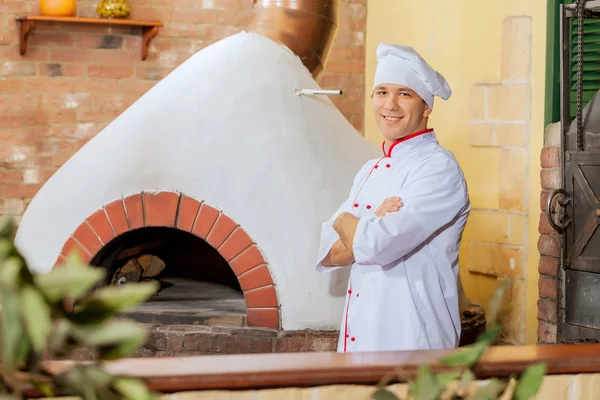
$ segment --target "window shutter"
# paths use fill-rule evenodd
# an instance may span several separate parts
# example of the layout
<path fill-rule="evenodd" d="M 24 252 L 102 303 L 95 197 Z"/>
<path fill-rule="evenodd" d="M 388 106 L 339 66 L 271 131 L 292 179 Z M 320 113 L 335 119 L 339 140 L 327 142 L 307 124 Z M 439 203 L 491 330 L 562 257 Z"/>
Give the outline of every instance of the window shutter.
<path fill-rule="evenodd" d="M 600 20 L 587 18 L 584 22 L 584 36 L 583 40 L 584 44 L 583 65 L 583 78 L 582 107 L 584 107 L 600 89 Z M 578 44 L 578 20 L 574 17 L 571 21 L 571 42 L 570 46 L 571 56 L 571 80 L 570 103 L 570 114 L 572 119 L 576 117 L 577 103 L 577 64 L 578 52 L 577 48 Z"/>

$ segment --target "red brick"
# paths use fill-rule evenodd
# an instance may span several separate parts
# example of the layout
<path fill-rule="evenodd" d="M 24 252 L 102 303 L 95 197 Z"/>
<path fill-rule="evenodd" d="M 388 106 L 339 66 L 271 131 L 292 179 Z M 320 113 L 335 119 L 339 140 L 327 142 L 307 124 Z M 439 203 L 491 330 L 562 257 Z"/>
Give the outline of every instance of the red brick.
<path fill-rule="evenodd" d="M 208 1 L 201 1 L 202 7 L 206 9 L 231 10 L 235 10 L 239 8 L 239 0 L 210 0 Z"/>
<path fill-rule="evenodd" d="M 555 235 L 541 235 L 538 241 L 538 249 L 541 255 L 544 255 L 554 257 L 558 257 L 560 254 L 560 245 L 558 237 Z"/>
<path fill-rule="evenodd" d="M 53 77 L 39 77 L 34 79 L 29 79 L 25 81 L 25 90 L 29 92 L 74 92 L 74 81 L 70 80 L 51 78 Z"/>
<path fill-rule="evenodd" d="M 557 189 L 561 187 L 561 170 L 558 168 L 554 168 L 550 169 L 542 169 L 540 174 L 541 180 L 541 184 L 543 189 Z"/>
<path fill-rule="evenodd" d="M 74 36 L 68 33 L 62 32 L 42 32 L 34 31 L 28 39 L 28 52 L 29 48 L 38 46 L 41 47 L 74 47 Z"/>
<path fill-rule="evenodd" d="M 202 203 L 192 231 L 195 235 L 203 239 L 205 239 L 212 229 L 216 221 L 219 216 L 219 211 L 205 203 Z"/>
<path fill-rule="evenodd" d="M 27 3 L 22 0 L 2 0 L 2 12 L 4 15 L 15 14 L 23 14 L 28 12 Z"/>
<path fill-rule="evenodd" d="M 267 266 L 263 264 L 261 266 L 254 268 L 243 274 L 237 277 L 241 288 L 244 291 L 261 287 L 273 284 L 272 278 L 269 270 Z"/>
<path fill-rule="evenodd" d="M 54 62 L 61 63 L 65 62 L 86 63 L 90 63 L 95 62 L 96 55 L 95 51 L 88 49 L 52 48 L 50 51 L 50 60 Z"/>
<path fill-rule="evenodd" d="M 82 245 L 92 256 L 96 254 L 101 249 L 103 245 L 99 238 L 97 237 L 95 233 L 87 223 L 88 222 L 83 222 L 72 235 L 74 239 Z"/>
<path fill-rule="evenodd" d="M 178 229 L 183 230 L 187 232 L 191 232 L 199 210 L 201 203 L 194 199 L 190 197 L 186 196 L 182 196 L 180 204 L 176 226 Z"/>
<path fill-rule="evenodd" d="M 72 238 L 69 238 L 66 242 L 61 251 L 61 255 L 68 257 L 73 251 L 77 252 L 79 256 L 87 262 L 91 259 L 91 256 L 87 250 L 78 243 Z"/>
<path fill-rule="evenodd" d="M 538 320 L 547 321 L 547 322 L 556 323 L 557 319 L 557 314 L 558 310 L 556 301 L 545 299 L 539 299 L 538 302 Z"/>
<path fill-rule="evenodd" d="M 201 24 L 217 24 L 217 12 L 209 10 L 199 10 L 179 9 L 175 9 L 171 15 L 171 22 L 176 24 L 180 23 Z M 219 19 L 221 16 L 219 14 Z"/>
<path fill-rule="evenodd" d="M 557 344 L 557 325 L 543 321 L 538 321 L 538 327 L 537 331 L 538 335 L 538 342 L 541 344 Z"/>
<path fill-rule="evenodd" d="M 543 276 L 540 277 L 538 282 L 539 296 L 541 298 L 556 300 L 557 298 L 557 280 L 553 278 Z"/>
<path fill-rule="evenodd" d="M 244 294 L 247 308 L 266 308 L 275 307 L 275 308 L 279 306 L 275 289 L 273 285 L 262 287 L 257 289 L 245 291 Z"/>
<path fill-rule="evenodd" d="M 0 78 L 0 92 L 4 93 L 9 92 L 19 92 L 24 90 L 24 81 L 19 79 L 11 78 L 11 80 L 1 80 Z"/>
<path fill-rule="evenodd" d="M 134 73 L 134 68 L 130 67 L 112 66 L 102 65 L 89 65 L 88 68 L 88 77 L 93 78 L 106 78 L 110 79 L 114 78 L 117 79 L 128 78 L 133 77 Z"/>
<path fill-rule="evenodd" d="M 250 13 L 248 9 L 243 11 L 223 11 L 219 12 L 218 17 L 218 24 L 223 25 L 227 25 L 239 27 L 244 27 L 248 26 L 250 18 Z"/>
<path fill-rule="evenodd" d="M 105 206 L 106 213 L 110 220 L 112 226 L 116 234 L 119 235 L 130 230 L 128 221 L 125 212 L 122 200 L 120 199 Z"/>
<path fill-rule="evenodd" d="M 253 244 L 253 241 L 241 227 L 237 227 L 233 233 L 228 237 L 218 249 L 219 252 L 223 258 L 227 261 L 229 261 Z"/>
<path fill-rule="evenodd" d="M 215 223 L 206 240 L 212 246 L 217 250 L 225 240 L 234 230 L 237 226 L 237 224 L 223 213 L 221 213 L 217 219 Z"/>
<path fill-rule="evenodd" d="M 142 196 L 141 194 L 136 194 L 127 197 L 123 200 L 130 228 L 135 229 L 141 228 L 145 226 L 144 221 L 144 214 Z"/>
<path fill-rule="evenodd" d="M 87 222 L 93 230 L 98 236 L 105 245 L 112 240 L 116 236 L 111 226 L 107 216 L 104 209 L 100 209 L 93 214 L 87 218 Z"/>
<path fill-rule="evenodd" d="M 249 248 L 245 250 L 240 254 L 229 261 L 230 266 L 236 275 L 238 276 L 251 269 L 257 266 L 266 263 L 259 249 L 254 245 Z"/>
<path fill-rule="evenodd" d="M 97 55 L 96 54 L 98 64 L 111 65 L 119 65 L 128 64 L 140 61 L 140 56 L 139 49 L 136 51 L 132 50 L 110 49 L 105 50 L 98 50 Z M 128 77 L 128 76 L 103 76 L 101 77 L 114 78 Z"/>
<path fill-rule="evenodd" d="M 542 256 L 540 259 L 538 269 L 539 273 L 543 275 L 549 275 L 547 276 L 557 277 L 559 265 L 559 259 L 557 258 Z"/>
<path fill-rule="evenodd" d="M 153 80 L 159 81 L 168 75 L 172 71 L 170 68 L 150 67 L 136 67 L 135 71 L 135 75 L 138 79 Z"/>
<path fill-rule="evenodd" d="M 33 76 L 37 74 L 37 67 L 35 63 L 22 61 L 23 62 L 13 61 L 4 61 L 0 66 L 0 77 L 26 76 Z"/>
<path fill-rule="evenodd" d="M 37 193 L 41 187 L 41 184 L 31 185 L 21 184 L 11 185 L 9 184 L 5 186 L 5 198 L 14 198 L 18 199 L 29 198 L 33 198 Z"/>
<path fill-rule="evenodd" d="M 249 326 L 261 327 L 273 329 L 279 329 L 279 310 L 275 308 L 276 309 L 247 309 L 247 322 Z"/>
<path fill-rule="evenodd" d="M 545 168 L 560 167 L 560 147 L 546 147 L 542 149 L 541 156 L 541 167 Z"/>
<path fill-rule="evenodd" d="M 364 47 L 360 46 L 334 46 L 331 52 L 330 57 L 331 60 L 336 60 L 340 61 L 345 60 L 365 60 L 365 51 Z M 328 67 L 327 69 L 328 73 L 330 71 Z M 329 64 L 326 65 L 329 67 Z"/>
<path fill-rule="evenodd" d="M 0 168 L 0 182 L 5 183 L 17 183 L 21 182 L 23 178 L 23 174 L 20 170 Z"/>
<path fill-rule="evenodd" d="M 557 232 L 552 227 L 549 222 L 547 214 L 544 212 L 540 214 L 540 218 L 538 228 L 539 233 L 542 234 L 556 234 Z"/>
<path fill-rule="evenodd" d="M 143 199 L 145 218 L 145 226 L 150 227 L 154 226 L 169 227 L 174 227 L 179 203 L 179 193 L 171 192 L 163 191 L 165 192 L 153 193 L 143 193 Z"/>
<path fill-rule="evenodd" d="M 549 198 L 550 192 L 551 191 L 547 191 L 543 190 L 540 195 L 540 210 L 545 212 L 547 208 L 547 203 Z M 555 203 L 556 199 L 552 202 Z"/>
<path fill-rule="evenodd" d="M 111 122 L 121 113 L 116 110 L 108 110 L 108 111 L 92 109 L 86 110 L 79 110 L 79 122 L 89 123 L 92 122 Z"/>
<path fill-rule="evenodd" d="M 275 352 L 280 353 L 303 352 L 335 352 L 337 347 L 339 332 L 335 331 L 328 332 L 318 331 L 281 331 L 278 335 L 275 346 Z"/>

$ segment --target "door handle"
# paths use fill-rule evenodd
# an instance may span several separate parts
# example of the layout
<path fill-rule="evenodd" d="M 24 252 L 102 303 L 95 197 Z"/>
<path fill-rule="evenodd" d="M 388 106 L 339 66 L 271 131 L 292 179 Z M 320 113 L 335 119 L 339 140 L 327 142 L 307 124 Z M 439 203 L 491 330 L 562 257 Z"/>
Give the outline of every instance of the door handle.
<path fill-rule="evenodd" d="M 549 195 L 546 207 L 546 215 L 551 226 L 555 230 L 559 233 L 561 233 L 569 226 L 571 222 L 571 218 L 564 212 L 566 207 L 571 201 L 569 194 L 563 189 L 555 189 Z M 562 196 L 562 198 L 557 199 L 556 204 L 560 207 L 559 214 L 562 210 L 562 214 L 558 222 L 554 220 L 553 215 L 552 205 L 555 197 Z"/>

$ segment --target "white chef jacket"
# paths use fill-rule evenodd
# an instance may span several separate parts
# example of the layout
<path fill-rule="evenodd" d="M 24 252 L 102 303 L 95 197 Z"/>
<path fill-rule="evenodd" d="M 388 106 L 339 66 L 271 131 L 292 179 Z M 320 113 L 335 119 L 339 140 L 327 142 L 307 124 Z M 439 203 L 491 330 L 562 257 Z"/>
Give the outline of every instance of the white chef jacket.
<path fill-rule="evenodd" d="M 349 196 L 332 218 L 323 224 L 317 269 L 321 271 L 329 271 L 340 267 L 325 267 L 321 263 L 339 237 L 332 224 L 340 213 L 349 212 L 359 219 L 353 245 L 355 261 L 351 268 L 338 345 L 338 352 L 406 350 L 451 348 L 458 346 L 461 330 L 458 293 L 458 255 L 462 235 L 470 209 L 467 186 L 461 169 L 453 155 L 438 143 L 433 129 L 411 135 L 389 147 L 382 158 L 367 162 L 357 174 Z M 374 213 L 384 200 L 398 195 L 404 204 L 399 211 L 378 218 Z"/>

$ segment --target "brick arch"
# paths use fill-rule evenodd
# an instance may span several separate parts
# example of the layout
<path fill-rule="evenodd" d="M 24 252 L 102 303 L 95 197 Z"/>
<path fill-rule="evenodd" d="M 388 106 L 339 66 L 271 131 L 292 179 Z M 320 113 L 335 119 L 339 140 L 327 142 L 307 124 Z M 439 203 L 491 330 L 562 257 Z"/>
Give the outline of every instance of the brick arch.
<path fill-rule="evenodd" d="M 244 295 L 247 309 L 246 323 L 251 326 L 279 329 L 280 323 L 278 298 L 269 268 L 258 247 L 242 227 L 221 211 L 205 203 L 179 193 L 162 191 L 163 192 L 144 192 L 114 201 L 93 213 L 76 229 L 63 246 L 58 261 L 62 261 L 73 249 L 77 249 L 87 264 L 109 242 L 125 232 L 144 227 L 168 227 L 188 232 L 204 240 L 217 250 L 230 266 L 237 278 Z"/>

